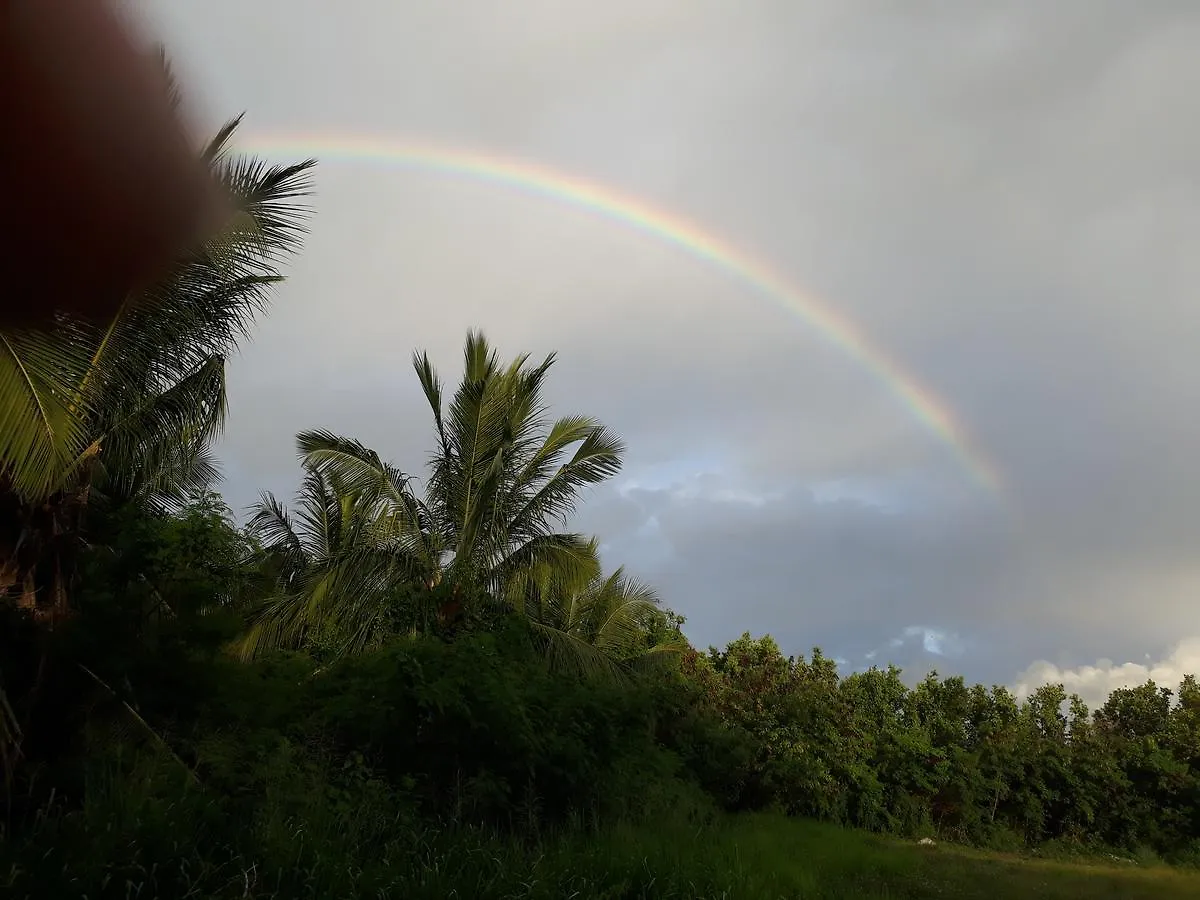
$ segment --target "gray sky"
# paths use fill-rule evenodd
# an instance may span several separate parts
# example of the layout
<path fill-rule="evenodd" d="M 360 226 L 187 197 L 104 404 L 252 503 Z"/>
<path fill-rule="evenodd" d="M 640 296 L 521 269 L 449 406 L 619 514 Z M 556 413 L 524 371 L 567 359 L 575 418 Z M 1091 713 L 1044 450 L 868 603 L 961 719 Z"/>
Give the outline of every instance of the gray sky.
<path fill-rule="evenodd" d="M 202 123 L 247 110 L 244 133 L 301 132 L 330 145 L 346 134 L 421 140 L 515 158 L 584 177 L 686 218 L 757 257 L 856 327 L 944 404 L 1005 478 L 1000 494 L 983 491 L 948 448 L 856 360 L 833 347 L 799 316 L 674 246 L 564 203 L 477 179 L 357 161 L 320 148 L 313 232 L 273 310 L 231 370 L 232 414 L 222 453 L 231 503 L 244 506 L 263 488 L 290 495 L 298 480 L 292 437 L 302 427 L 329 427 L 361 438 L 410 471 L 423 465 L 432 430 L 408 361 L 414 347 L 429 349 L 448 378 L 457 377 L 465 328 L 480 325 L 505 354 L 559 352 L 550 393 L 555 411 L 593 413 L 615 428 L 631 446 L 624 474 L 589 497 L 575 523 L 605 541 L 606 559 L 655 584 L 701 645 L 769 631 L 791 653 L 818 645 L 853 668 L 886 661 L 1015 685 L 1060 677 L 1090 698 L 1149 671 L 1169 683 L 1200 667 L 1200 482 L 1193 470 L 1200 453 L 1200 304 L 1200 128 L 1194 85 L 1200 82 L 1200 7 L 1190 0 L 1011 2 L 840 0 L 539 0 L 435 2 L 180 1 L 145 5 L 147 27 L 168 42 Z"/>

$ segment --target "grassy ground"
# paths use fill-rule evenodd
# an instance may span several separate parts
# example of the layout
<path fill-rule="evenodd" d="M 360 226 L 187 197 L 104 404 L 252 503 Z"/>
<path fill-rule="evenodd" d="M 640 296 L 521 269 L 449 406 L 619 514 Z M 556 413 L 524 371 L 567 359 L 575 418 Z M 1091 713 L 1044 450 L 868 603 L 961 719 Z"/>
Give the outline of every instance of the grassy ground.
<path fill-rule="evenodd" d="M 704 828 L 673 824 L 606 829 L 600 835 L 577 832 L 543 841 L 535 850 L 469 830 L 438 831 L 357 802 L 335 805 L 322 801 L 296 813 L 266 798 L 258 815 L 233 815 L 200 795 L 169 801 L 140 797 L 127 782 L 67 818 L 48 818 L 27 843 L 0 843 L 0 896 L 17 900 L 220 898 L 262 900 L 338 900 L 342 898 L 404 898 L 408 900 L 635 900 L 791 900 L 795 898 L 940 898 L 1001 900 L 1039 898 L 1118 898 L 1168 900 L 1200 897 L 1200 872 L 1153 865 L 1066 862 L 982 852 L 944 844 L 931 847 L 815 823 L 764 815 L 738 816 Z"/>
<path fill-rule="evenodd" d="M 746 816 L 687 841 L 676 834 L 643 830 L 614 832 L 587 852 L 570 853 L 577 858 L 595 856 L 589 870 L 598 873 L 607 866 L 614 875 L 625 868 L 630 892 L 622 893 L 619 881 L 610 897 L 680 897 L 779 900 L 786 898 L 912 898 L 935 897 L 998 900 L 1009 898 L 1138 898 L 1165 900 L 1200 897 L 1200 873 L 1167 868 L 1059 862 L 968 850 L 944 844 L 928 847 L 812 823 L 761 816 Z M 629 859 L 644 859 L 644 876 L 629 871 Z"/>
<path fill-rule="evenodd" d="M 743 816 L 713 828 L 687 832 L 674 827 L 615 829 L 603 835 L 560 842 L 530 856 L 502 847 L 430 847 L 422 862 L 389 884 L 378 896 L 488 898 L 559 898 L 711 900 L 875 900 L 902 898 L 938 898 L 1002 900 L 1068 900 L 1116 898 L 1170 900 L 1200 897 L 1200 873 L 1156 866 L 1055 861 L 976 851 L 944 844 L 930 847 L 820 824 L 767 816 Z"/>

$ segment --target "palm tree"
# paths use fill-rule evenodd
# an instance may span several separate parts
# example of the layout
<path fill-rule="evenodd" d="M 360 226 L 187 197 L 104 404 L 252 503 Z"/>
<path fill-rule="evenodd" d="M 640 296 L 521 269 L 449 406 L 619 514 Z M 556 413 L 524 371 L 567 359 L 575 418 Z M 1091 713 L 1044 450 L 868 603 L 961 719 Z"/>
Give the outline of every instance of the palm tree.
<path fill-rule="evenodd" d="M 557 531 L 575 509 L 582 488 L 599 483 L 619 471 L 623 444 L 594 418 L 575 415 L 548 422 L 542 396 L 543 382 L 555 359 L 553 354 L 534 367 L 523 354 L 504 367 L 482 333 L 471 331 L 465 343 L 463 379 L 448 406 L 443 403 L 443 386 L 426 353 L 414 354 L 413 364 L 433 415 L 437 439 L 423 501 L 410 491 L 409 480 L 363 444 L 325 431 L 306 431 L 297 436 L 298 448 L 308 478 L 313 477 L 355 498 L 355 509 L 370 522 L 362 533 L 371 535 L 353 558 L 358 574 L 335 576 L 309 581 L 303 591 L 280 590 L 279 596 L 256 612 L 242 652 L 248 655 L 265 646 L 298 645 L 307 633 L 329 617 L 339 617 L 344 634 L 359 634 L 377 615 L 366 598 L 382 601 L 388 591 L 360 593 L 353 578 L 420 584 L 428 592 L 445 585 L 449 596 L 436 612 L 444 620 L 457 614 L 476 597 L 487 596 L 522 614 L 540 584 L 585 584 L 598 573 L 594 543 L 580 534 Z M 272 498 L 264 498 L 257 515 L 271 519 Z"/>
<path fill-rule="evenodd" d="M 306 193 L 312 160 L 277 167 L 256 159 L 230 157 L 228 147 L 240 118 L 222 128 L 202 153 L 236 204 L 226 232 L 183 258 L 169 277 L 144 292 L 128 296 L 110 321 L 95 323 L 60 316 L 50 330 L 0 332 L 0 589 L 41 618 L 51 621 L 68 613 L 72 551 L 79 545 L 84 510 L 98 498 L 169 503 L 208 483 L 216 473 L 208 446 L 223 424 L 225 409 L 225 361 L 266 303 L 270 287 L 280 280 L 279 263 L 297 249 L 304 230 L 304 209 L 296 201 Z"/>
<path fill-rule="evenodd" d="M 464 347 L 464 376 L 448 407 L 443 406 L 443 385 L 426 353 L 414 354 L 413 364 L 434 418 L 437 446 L 430 459 L 430 475 L 422 510 L 444 556 L 440 562 L 446 579 L 455 584 L 482 589 L 520 608 L 524 601 L 527 574 L 543 565 L 562 573 L 589 571 L 592 559 L 588 540 L 579 534 L 557 532 L 575 510 L 581 490 L 613 476 L 620 468 L 624 444 L 595 418 L 576 414 L 548 422 L 542 396 L 543 383 L 556 358 L 552 353 L 538 366 L 528 366 L 529 354 L 522 354 L 504 367 L 482 333 L 470 331 Z M 306 432 L 298 438 L 305 460 L 318 469 L 339 473 L 347 482 L 373 490 L 384 483 L 378 466 L 329 433 Z"/>
<path fill-rule="evenodd" d="M 388 498 L 349 488 L 335 475 L 325 475 L 308 466 L 292 511 L 267 492 L 262 494 L 249 525 L 252 538 L 258 543 L 260 562 L 273 581 L 273 590 L 250 610 L 251 626 L 236 648 L 245 659 L 253 656 L 259 649 L 280 646 L 324 646 L 335 656 L 360 651 L 394 631 L 407 611 L 409 630 L 424 631 L 429 627 L 429 609 L 413 607 L 412 600 L 421 598 L 412 586 L 430 587 L 429 571 L 405 544 L 406 530 L 388 527 L 395 512 Z M 396 495 L 409 498 L 406 475 L 380 462 Z"/>
<path fill-rule="evenodd" d="M 594 574 L 583 583 L 575 585 L 555 583 L 553 576 L 535 580 L 538 588 L 526 606 L 526 615 L 536 637 L 540 639 L 554 667 L 583 674 L 599 671 L 617 672 L 641 667 L 685 648 L 682 641 L 655 638 L 665 614 L 653 588 L 627 576 L 622 566 L 606 577 L 600 573 L 598 556 Z"/>
<path fill-rule="evenodd" d="M 133 501 L 170 506 L 207 484 L 216 474 L 208 446 L 223 424 L 226 406 L 225 361 L 266 304 L 271 286 L 280 281 L 279 264 L 298 249 L 304 230 L 306 209 L 297 202 L 307 193 L 312 159 L 283 167 L 229 154 L 229 144 L 241 118 L 227 122 L 201 152 L 233 204 L 224 232 L 187 254 L 159 284 L 126 298 L 109 321 L 93 322 L 60 315 L 48 330 L 0 330 L 0 595 L 31 611 L 37 621 L 51 625 L 69 614 L 74 555 L 83 544 L 84 512 L 98 501 Z M 22 729 L 0 686 L 0 759 L 6 787 L 21 751 Z M 164 72 L 174 103 L 179 97 L 163 55 Z"/>

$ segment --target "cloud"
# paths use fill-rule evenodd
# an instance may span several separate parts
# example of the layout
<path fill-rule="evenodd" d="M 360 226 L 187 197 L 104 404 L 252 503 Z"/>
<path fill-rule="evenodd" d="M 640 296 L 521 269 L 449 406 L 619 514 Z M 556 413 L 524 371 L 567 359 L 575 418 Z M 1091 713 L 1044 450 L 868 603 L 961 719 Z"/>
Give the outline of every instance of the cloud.
<path fill-rule="evenodd" d="M 580 512 L 579 525 L 604 537 L 606 559 L 623 564 L 655 584 L 672 586 L 665 599 L 688 618 L 687 633 L 698 644 L 721 643 L 744 630 L 772 633 L 789 652 L 805 652 L 814 645 L 859 667 L 896 662 L 918 679 L 930 668 L 961 665 L 968 645 L 977 671 L 994 676 L 1011 672 L 1007 601 L 1018 602 L 1024 589 L 1021 572 L 1008 569 L 1005 545 L 1013 540 L 1004 519 L 988 504 L 970 505 L 953 495 L 941 500 L 932 492 L 920 502 L 885 502 L 889 494 L 904 498 L 906 485 L 875 482 L 872 489 L 832 496 L 800 478 L 784 485 L 772 478 L 773 498 L 755 493 L 764 487 L 752 477 L 680 476 L 673 482 L 642 488 L 630 472 L 630 485 L 597 492 Z M 986 628 L 997 640 L 969 644 L 963 635 Z M 974 602 L 955 609 L 945 604 L 944 597 L 970 596 Z M 641 532 L 629 526 L 634 521 L 654 524 Z"/>
<path fill-rule="evenodd" d="M 1045 661 L 1036 661 L 1017 676 L 1014 689 L 1018 697 L 1025 697 L 1042 685 L 1061 683 L 1069 694 L 1076 693 L 1093 709 L 1100 707 L 1114 689 L 1141 686 L 1151 679 L 1159 686 L 1175 690 L 1186 675 L 1200 675 L 1200 637 L 1191 637 L 1179 641 L 1164 658 L 1154 661 L 1146 653 L 1146 663 L 1128 662 L 1117 664 L 1108 659 L 1099 659 L 1093 664 L 1064 669 Z"/>
<path fill-rule="evenodd" d="M 949 633 L 942 629 L 927 626 L 913 625 L 905 628 L 901 635 L 888 642 L 892 649 L 900 648 L 913 639 L 919 638 L 921 647 L 927 653 L 938 657 L 961 656 L 964 649 L 961 639 L 957 634 Z M 877 651 L 872 651 L 864 657 L 873 659 Z"/>

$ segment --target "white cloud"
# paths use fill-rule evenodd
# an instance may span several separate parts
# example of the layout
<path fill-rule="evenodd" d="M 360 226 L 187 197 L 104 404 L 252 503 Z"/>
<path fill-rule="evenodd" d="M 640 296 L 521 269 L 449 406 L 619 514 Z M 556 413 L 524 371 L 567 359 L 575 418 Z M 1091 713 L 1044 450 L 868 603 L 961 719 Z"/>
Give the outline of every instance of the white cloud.
<path fill-rule="evenodd" d="M 913 625 L 905 628 L 901 634 L 891 639 L 888 645 L 892 648 L 899 648 L 918 640 L 925 653 L 941 657 L 961 655 L 964 649 L 964 643 L 960 636 L 944 629 L 919 625 Z M 878 651 L 872 651 L 866 658 L 872 659 Z"/>
<path fill-rule="evenodd" d="M 1136 687 L 1151 679 L 1160 686 L 1174 690 L 1186 674 L 1200 674 L 1200 637 L 1190 637 L 1178 642 L 1165 658 L 1145 663 L 1127 662 L 1115 665 L 1111 660 L 1100 659 L 1093 665 L 1084 665 L 1073 668 L 1060 668 L 1047 661 L 1036 661 L 1016 677 L 1015 692 L 1018 697 L 1025 697 L 1044 684 L 1062 683 L 1068 693 L 1076 693 L 1093 709 L 1103 704 L 1110 693 L 1117 688 Z"/>

